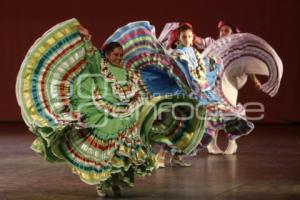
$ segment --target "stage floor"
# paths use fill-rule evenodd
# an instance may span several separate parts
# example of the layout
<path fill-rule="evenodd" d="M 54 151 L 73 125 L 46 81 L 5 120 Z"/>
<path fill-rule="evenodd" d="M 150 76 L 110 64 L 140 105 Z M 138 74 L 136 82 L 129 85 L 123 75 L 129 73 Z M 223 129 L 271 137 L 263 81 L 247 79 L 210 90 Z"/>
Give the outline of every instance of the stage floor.
<path fill-rule="evenodd" d="M 225 156 L 209 155 L 204 151 L 197 156 L 185 159 L 193 164 L 191 168 L 174 168 L 168 167 L 154 172 L 152 176 L 144 178 L 137 178 L 135 188 L 123 190 L 123 199 L 200 199 L 241 200 L 246 199 L 265 200 L 300 199 L 300 125 L 257 125 L 256 129 L 249 135 L 242 138 L 238 141 L 239 147 L 237 155 L 229 155 Z M 18 199 L 23 200 L 80 200 L 100 199 L 96 196 L 95 187 L 82 183 L 77 176 L 71 173 L 67 165 L 63 163 L 50 164 L 28 148 L 35 137 L 27 129 L 23 123 L 0 123 L 0 200 Z M 221 147 L 226 146 L 225 140 L 221 138 Z"/>

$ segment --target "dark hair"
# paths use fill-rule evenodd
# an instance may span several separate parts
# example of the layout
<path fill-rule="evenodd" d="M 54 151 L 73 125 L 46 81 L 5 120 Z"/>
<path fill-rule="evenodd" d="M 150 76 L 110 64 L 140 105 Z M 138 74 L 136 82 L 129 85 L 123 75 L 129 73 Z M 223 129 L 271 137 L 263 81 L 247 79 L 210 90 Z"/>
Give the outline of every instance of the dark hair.
<path fill-rule="evenodd" d="M 122 48 L 121 44 L 117 42 L 111 42 L 107 44 L 102 48 L 102 52 L 104 56 L 110 53 L 116 48 Z"/>
<path fill-rule="evenodd" d="M 232 31 L 232 33 L 235 33 L 233 34 L 238 33 L 240 32 L 238 28 L 235 26 L 229 23 L 224 23 L 223 25 L 219 27 L 219 31 L 223 26 L 228 26 Z"/>
<path fill-rule="evenodd" d="M 190 30 L 194 33 L 192 25 L 188 23 L 184 23 L 182 24 L 175 30 L 177 31 L 176 35 L 177 33 L 176 37 L 177 39 L 174 41 L 173 42 L 171 45 L 171 48 L 174 49 L 177 47 L 178 38 L 179 38 L 180 34 L 181 33 L 185 31 Z"/>
<path fill-rule="evenodd" d="M 188 31 L 186 30 L 191 30 L 193 33 L 193 27 L 191 25 L 187 24 L 185 24 L 181 25 L 180 27 L 178 27 L 177 31 L 178 29 L 178 34 L 177 32 L 178 35 L 176 36 L 179 36 L 181 32 Z"/>

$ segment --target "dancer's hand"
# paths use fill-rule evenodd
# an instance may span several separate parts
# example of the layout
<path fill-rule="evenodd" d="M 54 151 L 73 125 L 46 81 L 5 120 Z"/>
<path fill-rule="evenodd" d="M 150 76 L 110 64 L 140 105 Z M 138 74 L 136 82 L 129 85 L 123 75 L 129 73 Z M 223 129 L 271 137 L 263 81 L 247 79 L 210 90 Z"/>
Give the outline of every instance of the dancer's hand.
<path fill-rule="evenodd" d="M 261 86 L 262 88 L 262 85 L 259 80 L 255 75 L 256 74 L 251 74 L 249 75 L 251 80 L 252 80 L 254 84 L 256 89 L 259 91 L 263 90 L 262 89 Z"/>
<path fill-rule="evenodd" d="M 88 30 L 81 25 L 78 25 L 77 28 L 80 34 L 88 39 L 92 38 L 91 37 L 91 36 Z"/>
<path fill-rule="evenodd" d="M 203 39 L 201 37 L 197 36 L 196 36 L 194 40 L 194 44 L 197 45 L 203 45 Z"/>
<path fill-rule="evenodd" d="M 260 82 L 258 81 L 255 82 L 255 87 L 258 91 L 262 91 L 262 86 Z"/>

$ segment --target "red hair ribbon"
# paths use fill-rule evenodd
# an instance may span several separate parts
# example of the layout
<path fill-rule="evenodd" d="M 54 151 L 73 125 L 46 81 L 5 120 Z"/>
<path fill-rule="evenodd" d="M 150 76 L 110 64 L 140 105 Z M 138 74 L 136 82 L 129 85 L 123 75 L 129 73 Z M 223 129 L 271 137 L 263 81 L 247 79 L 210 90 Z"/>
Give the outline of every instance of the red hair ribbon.
<path fill-rule="evenodd" d="M 172 45 L 173 44 L 178 40 L 179 29 L 184 26 L 186 26 L 192 30 L 193 32 L 193 43 L 196 38 L 197 37 L 193 30 L 193 28 L 192 24 L 188 22 L 183 22 L 185 23 L 180 23 L 179 27 L 174 30 L 171 32 L 168 40 L 168 44 L 167 48 L 170 48 Z"/>

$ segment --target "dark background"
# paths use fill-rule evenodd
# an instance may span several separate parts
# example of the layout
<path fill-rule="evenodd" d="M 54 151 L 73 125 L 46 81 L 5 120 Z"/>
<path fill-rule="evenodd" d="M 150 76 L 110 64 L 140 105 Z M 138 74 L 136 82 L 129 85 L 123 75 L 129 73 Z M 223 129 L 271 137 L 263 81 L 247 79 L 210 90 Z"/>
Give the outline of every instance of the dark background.
<path fill-rule="evenodd" d="M 257 101 L 263 103 L 265 107 L 265 118 L 258 122 L 277 123 L 294 123 L 300 121 L 300 107 L 298 103 L 300 99 L 299 79 L 300 73 L 300 59 L 299 55 L 300 43 L 299 19 L 300 5 L 297 0 L 273 1 L 260 1 L 254 0 L 243 1 L 239 0 L 231 1 L 190 1 L 186 0 L 170 1 L 114 1 L 110 0 L 98 1 L 15 1 L 1 0 L 0 5 L 0 56 L 1 60 L 0 73 L 0 85 L 1 89 L 0 106 L 0 121 L 21 121 L 20 109 L 17 104 L 14 90 L 17 73 L 26 53 L 35 40 L 51 27 L 58 23 L 71 18 L 77 18 L 90 32 L 93 36 L 93 42 L 96 46 L 100 47 L 106 38 L 119 27 L 133 21 L 148 20 L 154 25 L 159 33 L 166 22 L 179 21 L 192 23 L 197 34 L 204 37 L 209 36 L 217 37 L 217 24 L 220 19 L 235 24 L 244 32 L 249 32 L 264 38 L 277 52 L 284 63 L 284 73 L 279 92 L 275 98 L 270 98 L 265 94 L 257 92 L 251 82 L 247 83 L 246 87 L 242 89 L 240 97 L 242 102 L 248 102 Z"/>

